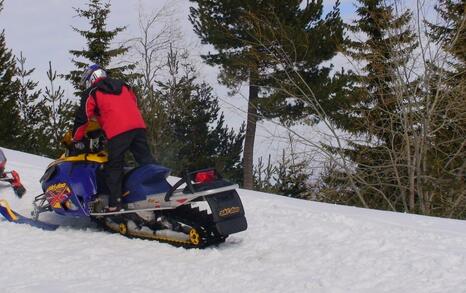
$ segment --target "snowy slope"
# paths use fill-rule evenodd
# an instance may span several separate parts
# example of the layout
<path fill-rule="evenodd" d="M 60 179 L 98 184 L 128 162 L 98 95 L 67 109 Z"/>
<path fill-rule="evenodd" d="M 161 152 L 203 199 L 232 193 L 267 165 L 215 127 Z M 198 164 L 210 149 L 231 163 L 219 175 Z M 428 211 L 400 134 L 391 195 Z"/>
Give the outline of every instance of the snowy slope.
<path fill-rule="evenodd" d="M 0 245 L 1 251 L 0 292 L 239 292 L 466 292 L 466 222 L 347 207 L 297 200 L 262 193 L 240 190 L 249 223 L 248 231 L 230 236 L 224 245 L 203 250 L 187 250 L 151 241 L 128 239 L 119 235 L 96 231 L 84 221 L 72 224 L 53 214 L 41 219 L 65 223 L 66 227 L 53 232 L 46 232 L 26 226 L 0 221 Z M 9 150 L 4 151 L 9 160 L 7 166 L 20 172 L 28 193 L 19 201 L 8 188 L 0 187 L 0 198 L 6 198 L 17 211 L 28 214 L 33 196 L 40 193 L 39 179 L 50 160 Z"/>

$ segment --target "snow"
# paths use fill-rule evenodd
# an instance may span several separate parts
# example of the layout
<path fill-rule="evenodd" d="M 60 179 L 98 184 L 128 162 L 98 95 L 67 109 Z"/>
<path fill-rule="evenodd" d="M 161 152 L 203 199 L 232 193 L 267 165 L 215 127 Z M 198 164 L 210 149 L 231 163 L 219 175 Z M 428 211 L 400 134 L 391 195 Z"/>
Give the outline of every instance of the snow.
<path fill-rule="evenodd" d="M 119 235 L 99 231 L 84 221 L 74 222 L 52 214 L 42 217 L 43 220 L 58 222 L 66 225 L 53 232 L 48 232 L 27 226 L 0 221 L 0 243 L 1 251 L 0 282 L 1 292 L 242 292 L 449 292 L 466 292 L 466 221 L 461 221 L 348 207 L 291 199 L 275 195 L 243 190 L 239 190 L 245 208 L 249 226 L 247 231 L 230 236 L 223 245 L 202 250 L 187 250 L 152 241 L 125 238 Z M 18 170 L 28 191 L 22 199 L 16 199 L 9 188 L 0 187 L 0 198 L 8 199 L 14 209 L 26 215 L 30 211 L 33 197 L 41 192 L 38 181 L 50 159 L 3 149 L 8 159 L 7 168 Z"/>

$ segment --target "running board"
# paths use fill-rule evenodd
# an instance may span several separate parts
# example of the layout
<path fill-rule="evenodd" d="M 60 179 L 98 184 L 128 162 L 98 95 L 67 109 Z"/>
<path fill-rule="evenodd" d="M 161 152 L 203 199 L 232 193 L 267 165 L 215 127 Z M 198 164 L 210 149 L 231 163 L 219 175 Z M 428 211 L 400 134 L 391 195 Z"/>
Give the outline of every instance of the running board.
<path fill-rule="evenodd" d="M 204 196 L 207 197 L 214 197 L 229 191 L 235 190 L 240 187 L 236 184 L 227 186 L 198 192 L 192 193 L 187 194 L 180 190 L 179 192 L 175 191 L 169 201 L 167 206 L 139 209 L 123 210 L 115 212 L 108 212 L 90 213 L 91 216 L 108 216 L 134 213 L 151 211 L 172 210 L 182 205 L 177 202 L 178 199 L 187 199 L 184 204 L 189 204 L 193 199 Z"/>

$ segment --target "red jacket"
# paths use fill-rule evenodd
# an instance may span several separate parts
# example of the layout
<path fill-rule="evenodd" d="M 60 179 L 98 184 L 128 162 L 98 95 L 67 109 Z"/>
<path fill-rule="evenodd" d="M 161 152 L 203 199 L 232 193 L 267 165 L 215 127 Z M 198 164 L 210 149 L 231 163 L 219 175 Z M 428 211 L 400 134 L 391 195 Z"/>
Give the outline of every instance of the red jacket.
<path fill-rule="evenodd" d="M 74 140 L 80 140 L 84 137 L 89 120 L 96 117 L 108 140 L 122 133 L 135 129 L 147 128 L 145 124 L 137 104 L 137 99 L 132 89 L 121 81 L 107 78 L 98 82 L 89 92 L 86 98 L 81 101 L 81 112 L 85 112 L 85 118 L 82 124 L 75 128 Z M 75 121 L 80 120 L 76 117 Z"/>

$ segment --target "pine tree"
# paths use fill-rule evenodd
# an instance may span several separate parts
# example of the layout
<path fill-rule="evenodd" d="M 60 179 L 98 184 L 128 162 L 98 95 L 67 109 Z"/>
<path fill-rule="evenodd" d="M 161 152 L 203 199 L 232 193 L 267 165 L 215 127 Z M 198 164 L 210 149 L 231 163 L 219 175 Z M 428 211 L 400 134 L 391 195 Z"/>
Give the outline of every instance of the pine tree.
<path fill-rule="evenodd" d="M 205 83 L 196 82 L 196 70 L 189 62 L 186 52 L 181 54 L 172 48 L 169 53 L 167 64 L 170 77 L 164 82 L 159 82 L 158 98 L 163 100 L 159 105 L 167 115 L 161 120 L 156 119 L 160 129 L 159 140 L 155 142 L 156 156 L 160 162 L 172 168 L 174 174 L 181 175 L 184 171 L 214 167 L 218 169 L 225 177 L 235 181 L 241 176 L 241 155 L 244 132 L 243 127 L 238 134 L 226 126 L 218 104 L 218 99 L 212 93 L 212 88 Z"/>
<path fill-rule="evenodd" d="M 18 98 L 19 82 L 15 77 L 16 71 L 16 65 L 15 58 L 10 50 L 6 47 L 5 33 L 3 30 L 0 34 L 0 145 L 6 147 L 15 148 L 17 145 L 20 128 L 19 124 L 20 118 L 16 102 Z M 0 13 L 3 7 L 3 0 L 0 3 Z"/>
<path fill-rule="evenodd" d="M 319 178 L 315 184 L 316 191 L 314 200 L 329 203 L 349 205 L 355 205 L 355 198 L 357 198 L 353 187 L 348 181 L 346 172 L 333 160 L 329 160 L 325 162 L 324 161 L 322 169 L 319 175 Z"/>
<path fill-rule="evenodd" d="M 263 158 L 259 156 L 258 162 L 254 168 L 254 189 L 260 191 L 270 193 L 277 193 L 277 191 L 274 187 L 273 181 L 273 177 L 277 172 L 277 167 L 272 164 L 271 159 L 270 153 L 267 160 L 267 164 L 264 164 Z"/>
<path fill-rule="evenodd" d="M 437 194 L 433 203 L 439 214 L 461 218 L 466 218 L 466 201 L 463 196 L 458 196 L 465 190 L 464 173 L 466 153 L 465 139 L 466 123 L 466 19 L 466 7 L 463 0 L 439 0 L 435 8 L 439 16 L 439 23 L 428 23 L 429 31 L 429 37 L 444 50 L 445 57 L 438 60 L 432 60 L 428 69 L 428 98 L 436 102 L 431 111 L 437 113 L 431 120 L 432 128 L 436 130 L 431 143 L 436 148 L 429 155 L 429 177 L 435 179 L 435 183 L 429 183 L 432 192 Z"/>
<path fill-rule="evenodd" d="M 398 17 L 394 15 L 393 7 L 387 6 L 384 0 L 359 0 L 361 5 L 357 10 L 359 18 L 349 28 L 355 34 L 362 34 L 368 38 L 364 41 L 350 41 L 348 53 L 355 60 L 366 64 L 362 70 L 362 74 L 353 74 L 353 82 L 352 95 L 359 97 L 359 113 L 371 116 L 360 119 L 353 119 L 353 125 L 348 130 L 355 133 L 364 133 L 371 130 L 370 135 L 378 138 L 385 139 L 386 129 L 382 126 L 390 120 L 390 112 L 397 111 L 398 99 L 393 93 L 395 72 L 409 61 L 406 56 L 417 47 L 416 37 L 408 26 L 412 17 L 411 12 L 407 11 Z M 368 120 L 376 126 L 369 129 L 366 124 Z"/>
<path fill-rule="evenodd" d="M 409 80 L 404 80 L 405 85 L 397 88 L 398 79 L 398 73 L 407 67 L 411 54 L 417 45 L 416 37 L 409 27 L 412 12 L 408 11 L 396 16 L 393 7 L 382 0 L 359 0 L 357 11 L 358 18 L 348 28 L 357 36 L 357 40 L 350 40 L 347 53 L 355 60 L 364 65 L 360 73 L 351 75 L 352 84 L 350 84 L 347 99 L 352 102 L 342 115 L 344 123 L 339 124 L 348 132 L 358 137 L 358 141 L 349 142 L 349 148 L 343 150 L 351 161 L 355 163 L 356 169 L 353 178 L 357 178 L 358 197 L 354 198 L 353 204 L 377 208 L 407 210 L 409 203 L 397 199 L 402 194 L 406 194 L 405 186 L 409 186 L 407 180 L 410 170 L 405 156 L 398 156 L 407 146 L 403 134 L 407 134 L 402 117 L 412 117 L 415 113 L 415 108 L 410 109 L 403 105 L 411 104 L 414 96 Z M 360 143 L 362 137 L 367 143 Z M 414 202 L 410 205 L 414 210 Z M 401 90 L 405 91 L 400 95 Z M 404 195 L 400 197 L 405 199 Z"/>
<path fill-rule="evenodd" d="M 466 73 L 465 71 L 466 57 L 466 9 L 464 1 L 458 0 L 439 0 L 435 8 L 444 23 L 439 24 L 429 23 L 430 31 L 430 37 L 439 43 L 445 51 L 451 54 L 454 59 L 451 64 L 458 75 L 458 78 L 464 82 Z"/>
<path fill-rule="evenodd" d="M 31 74 L 33 73 L 35 69 L 26 69 L 26 59 L 21 52 L 20 57 L 16 59 L 18 66 L 16 74 L 20 83 L 20 88 L 18 92 L 19 96 L 18 97 L 17 103 L 21 119 L 19 126 L 21 130 L 19 137 L 20 144 L 18 145 L 18 149 L 25 152 L 37 154 L 44 154 L 45 138 L 43 131 L 44 131 L 44 110 L 45 102 L 41 97 L 41 89 L 37 90 L 38 83 L 30 79 Z"/>
<path fill-rule="evenodd" d="M 212 45 L 217 52 L 202 56 L 208 64 L 222 66 L 221 78 L 225 84 L 232 87 L 241 82 L 249 83 L 248 111 L 244 152 L 244 187 L 251 189 L 253 185 L 253 155 L 256 124 L 259 114 L 274 117 L 278 116 L 282 117 L 299 115 L 304 105 L 298 103 L 295 108 L 286 102 L 286 95 L 270 95 L 270 88 L 276 86 L 275 82 L 281 79 L 278 74 L 269 75 L 275 70 L 284 66 L 274 66 L 276 56 L 271 56 L 271 48 L 279 45 L 280 51 L 292 59 L 297 58 L 293 65 L 302 63 L 307 68 L 302 71 L 305 75 L 308 82 L 319 84 L 318 88 L 328 90 L 324 84 L 328 83 L 329 68 L 320 68 L 321 63 L 330 59 L 336 54 L 338 39 L 341 39 L 341 21 L 337 10 L 332 11 L 326 19 L 322 19 L 322 1 L 307 1 L 305 6 L 298 0 L 293 1 L 223 0 L 219 1 L 203 0 L 190 0 L 197 4 L 197 8 L 191 8 L 190 19 L 194 26 L 194 30 L 200 37 L 203 43 Z M 272 34 L 275 29 L 279 29 L 278 24 L 283 30 L 281 34 L 282 38 L 267 39 L 266 36 Z M 257 109 L 264 109 L 266 113 L 260 113 Z M 305 39 L 306 45 L 301 44 Z M 286 45 L 283 41 L 290 41 Z M 299 51 L 299 55 L 293 55 Z"/>
<path fill-rule="evenodd" d="M 309 163 L 305 160 L 298 160 L 296 155 L 292 150 L 291 154 L 286 154 L 285 150 L 283 150 L 282 156 L 276 169 L 276 172 L 274 188 L 278 194 L 294 198 L 309 199 L 311 198 L 312 192 L 309 181 L 312 174 L 311 172 L 307 170 Z"/>
<path fill-rule="evenodd" d="M 216 146 L 211 149 L 209 166 L 215 166 L 216 169 L 221 171 L 222 175 L 226 178 L 241 185 L 244 171 L 242 157 L 245 128 L 244 122 L 241 126 L 237 133 L 234 129 L 228 127 L 225 123 L 224 114 L 220 112 L 220 117 L 217 112 L 221 110 L 218 105 L 218 99 L 214 97 L 215 104 L 213 109 L 217 120 L 215 121 L 216 125 L 212 130 L 210 134 L 207 143 Z M 210 87 L 207 88 L 212 91 Z"/>
<path fill-rule="evenodd" d="M 255 189 L 260 191 L 278 194 L 289 197 L 304 199 L 311 199 L 313 195 L 314 189 L 310 182 L 312 173 L 309 169 L 309 160 L 304 158 L 300 158 L 294 149 L 293 141 L 291 139 L 290 144 L 291 149 L 287 151 L 283 150 L 281 158 L 276 164 L 272 164 L 271 159 L 271 155 L 269 155 L 266 166 L 260 157 L 258 163 L 255 167 L 254 173 L 255 185 Z"/>
<path fill-rule="evenodd" d="M 49 84 L 45 89 L 43 96 L 45 121 L 44 128 L 44 136 L 47 137 L 45 154 L 51 157 L 57 157 L 63 150 L 61 144 L 64 135 L 72 126 L 74 111 L 74 107 L 73 102 L 65 98 L 63 88 L 60 86 L 56 87 L 57 71 L 53 70 L 51 62 L 49 62 L 49 67 L 47 74 Z"/>
<path fill-rule="evenodd" d="M 107 19 L 111 11 L 110 9 L 111 5 L 109 1 L 105 3 L 101 0 L 88 0 L 87 9 L 75 8 L 77 15 L 88 20 L 90 25 L 90 30 L 82 30 L 74 27 L 73 29 L 86 39 L 87 48 L 80 50 L 71 50 L 70 52 L 76 59 L 72 59 L 76 69 L 70 72 L 66 77 L 72 82 L 77 94 L 83 90 L 80 85 L 80 77 L 84 69 L 91 64 L 98 64 L 107 70 L 111 77 L 122 79 L 129 82 L 133 76 L 125 73 L 134 68 L 135 64 L 128 64 L 121 66 L 112 67 L 112 62 L 116 58 L 125 54 L 130 49 L 122 45 L 115 48 L 111 48 L 111 43 L 117 35 L 126 29 L 126 27 L 117 27 L 111 30 L 107 29 Z M 79 59 L 84 58 L 85 60 Z"/>

